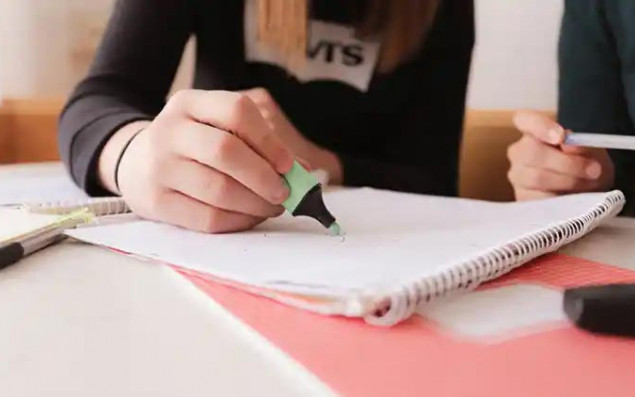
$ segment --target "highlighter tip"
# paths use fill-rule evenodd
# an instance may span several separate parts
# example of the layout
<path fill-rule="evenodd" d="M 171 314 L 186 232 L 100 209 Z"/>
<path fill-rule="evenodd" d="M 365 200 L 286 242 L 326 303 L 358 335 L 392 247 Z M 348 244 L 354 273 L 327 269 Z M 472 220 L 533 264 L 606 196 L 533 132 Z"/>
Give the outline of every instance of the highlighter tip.
<path fill-rule="evenodd" d="M 328 229 L 331 236 L 339 236 L 343 235 L 343 231 L 339 224 L 336 222 L 334 222 Z"/>

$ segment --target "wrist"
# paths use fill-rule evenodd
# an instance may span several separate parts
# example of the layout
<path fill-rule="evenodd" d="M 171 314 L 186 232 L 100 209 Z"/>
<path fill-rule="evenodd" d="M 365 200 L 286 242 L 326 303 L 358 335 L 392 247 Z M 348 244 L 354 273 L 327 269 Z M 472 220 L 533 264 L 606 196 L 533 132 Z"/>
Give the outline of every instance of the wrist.
<path fill-rule="evenodd" d="M 117 160 L 115 164 L 113 175 L 115 188 L 116 188 L 119 195 L 123 195 L 120 185 L 119 178 L 120 170 L 123 159 L 131 145 L 135 139 L 146 127 L 142 127 L 130 137 L 121 150 Z"/>
<path fill-rule="evenodd" d="M 113 134 L 104 147 L 100 155 L 98 165 L 98 175 L 101 185 L 110 192 L 116 194 L 120 193 L 115 179 L 117 165 L 124 149 L 138 132 L 149 125 L 150 121 L 140 121 L 128 124 L 123 127 Z"/>

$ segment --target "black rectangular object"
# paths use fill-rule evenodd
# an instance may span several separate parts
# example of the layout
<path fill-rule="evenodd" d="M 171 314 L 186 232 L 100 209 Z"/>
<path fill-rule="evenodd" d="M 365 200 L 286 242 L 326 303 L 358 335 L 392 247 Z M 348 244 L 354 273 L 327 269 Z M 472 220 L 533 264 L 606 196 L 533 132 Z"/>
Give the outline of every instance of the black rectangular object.
<path fill-rule="evenodd" d="M 566 290 L 564 296 L 564 309 L 568 317 L 579 328 L 595 333 L 623 336 L 635 337 L 635 284 L 611 284 L 606 285 L 582 287 Z"/>

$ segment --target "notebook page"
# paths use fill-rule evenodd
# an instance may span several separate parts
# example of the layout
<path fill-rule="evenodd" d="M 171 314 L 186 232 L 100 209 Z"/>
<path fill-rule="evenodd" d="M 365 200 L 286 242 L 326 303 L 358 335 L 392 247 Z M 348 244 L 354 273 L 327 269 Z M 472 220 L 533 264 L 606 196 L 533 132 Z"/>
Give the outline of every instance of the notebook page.
<path fill-rule="evenodd" d="M 414 195 L 365 189 L 327 193 L 325 200 L 347 234 L 342 237 L 331 237 L 314 221 L 286 215 L 266 222 L 254 230 L 241 233 L 221 235 L 206 235 L 163 224 L 144 221 L 70 231 L 70 235 L 84 241 L 115 248 L 131 253 L 251 285 L 305 293 L 309 291 L 335 296 L 362 289 L 394 287 L 421 277 L 434 274 L 524 235 L 541 230 L 553 224 L 584 214 L 603 201 L 606 195 L 601 193 L 575 195 L 547 200 L 521 203 L 495 203 Z"/>

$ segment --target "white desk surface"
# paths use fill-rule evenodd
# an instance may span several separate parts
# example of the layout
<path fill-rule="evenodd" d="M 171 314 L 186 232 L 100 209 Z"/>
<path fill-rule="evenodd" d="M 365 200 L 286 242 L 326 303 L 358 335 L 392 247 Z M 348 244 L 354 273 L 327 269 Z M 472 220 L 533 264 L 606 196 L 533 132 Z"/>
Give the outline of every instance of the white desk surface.
<path fill-rule="evenodd" d="M 164 266 L 142 262 L 94 247 L 75 243 L 64 243 L 36 254 L 0 272 L 0 395 L 13 397 L 134 396 L 245 396 L 260 395 L 285 396 L 330 395 L 335 394 L 313 375 L 250 329 L 176 273 Z M 615 219 L 562 252 L 601 262 L 635 269 L 635 219 Z M 63 171 L 58 164 L 0 167 L 0 182 L 17 176 L 52 175 Z"/>
<path fill-rule="evenodd" d="M 334 395 L 327 387 L 305 369 L 235 318 L 182 277 L 165 266 L 146 263 L 83 244 L 65 243 L 37 253 L 0 272 L 0 395 L 10 397 L 81 397 L 244 396 L 264 395 L 283 396 Z M 17 176 L 54 175 L 63 171 L 59 164 L 0 167 L 0 182 Z"/>

